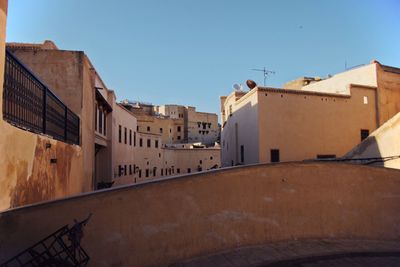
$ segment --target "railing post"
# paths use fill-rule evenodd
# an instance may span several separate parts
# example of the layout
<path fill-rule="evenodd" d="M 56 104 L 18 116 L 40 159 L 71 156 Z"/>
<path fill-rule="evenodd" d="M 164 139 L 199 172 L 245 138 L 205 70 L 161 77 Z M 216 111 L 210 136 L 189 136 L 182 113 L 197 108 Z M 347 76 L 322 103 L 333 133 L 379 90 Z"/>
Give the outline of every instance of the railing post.
<path fill-rule="evenodd" d="M 43 94 L 43 106 L 42 108 L 43 112 L 42 116 L 43 120 L 43 133 L 46 134 L 46 128 L 47 120 L 46 116 L 47 110 L 47 89 L 48 88 L 44 87 Z"/>

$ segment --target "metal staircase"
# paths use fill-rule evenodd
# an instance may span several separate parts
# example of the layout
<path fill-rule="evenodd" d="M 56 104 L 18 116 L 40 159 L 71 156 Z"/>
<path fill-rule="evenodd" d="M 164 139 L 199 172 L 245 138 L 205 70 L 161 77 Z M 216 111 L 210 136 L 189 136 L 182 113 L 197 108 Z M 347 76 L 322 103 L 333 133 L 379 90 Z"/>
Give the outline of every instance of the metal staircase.
<path fill-rule="evenodd" d="M 79 222 L 74 219 L 75 223 L 70 229 L 68 225 L 64 226 L 48 236 L 4 263 L 0 264 L 0 267 L 29 266 L 51 267 L 66 266 L 86 266 L 90 258 L 83 248 L 81 247 L 80 242 L 83 236 L 83 228 L 87 223 L 91 216 L 91 213 L 86 220 Z"/>

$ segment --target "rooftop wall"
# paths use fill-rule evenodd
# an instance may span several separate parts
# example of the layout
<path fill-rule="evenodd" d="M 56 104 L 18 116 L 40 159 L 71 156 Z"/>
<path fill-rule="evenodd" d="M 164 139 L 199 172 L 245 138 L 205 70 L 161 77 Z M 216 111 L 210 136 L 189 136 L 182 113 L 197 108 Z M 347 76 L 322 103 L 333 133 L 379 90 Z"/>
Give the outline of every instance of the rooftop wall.
<path fill-rule="evenodd" d="M 325 163 L 287 163 L 285 164 L 245 166 L 180 177 L 163 181 L 113 189 L 55 202 L 0 213 L 1 247 L 0 262 L 26 248 L 75 218 L 79 220 L 93 212 L 91 220 L 85 229 L 85 234 L 82 244 L 91 257 L 90 266 L 163 266 L 188 258 L 243 246 L 263 244 L 283 240 L 318 238 L 400 240 L 400 174 L 399 170 L 352 165 Z"/>

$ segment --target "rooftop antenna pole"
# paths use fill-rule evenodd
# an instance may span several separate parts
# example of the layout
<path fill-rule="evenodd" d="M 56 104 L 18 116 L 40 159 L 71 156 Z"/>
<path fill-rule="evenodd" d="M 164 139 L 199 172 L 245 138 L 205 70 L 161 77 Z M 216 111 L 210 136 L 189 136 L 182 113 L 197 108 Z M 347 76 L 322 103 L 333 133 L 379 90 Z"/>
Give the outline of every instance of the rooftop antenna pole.
<path fill-rule="evenodd" d="M 275 71 L 268 70 L 264 67 L 263 69 L 250 69 L 253 71 L 259 71 L 263 72 L 264 78 L 264 88 L 266 85 L 266 80 L 267 76 L 271 74 L 275 74 Z"/>

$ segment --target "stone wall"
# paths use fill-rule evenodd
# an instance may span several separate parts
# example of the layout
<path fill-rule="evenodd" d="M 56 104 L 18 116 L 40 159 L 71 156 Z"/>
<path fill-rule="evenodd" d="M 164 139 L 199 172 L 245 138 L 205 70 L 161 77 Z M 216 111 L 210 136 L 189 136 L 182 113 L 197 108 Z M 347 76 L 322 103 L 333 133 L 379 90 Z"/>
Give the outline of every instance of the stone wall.
<path fill-rule="evenodd" d="M 28 247 L 65 224 L 72 223 L 74 218 L 80 220 L 92 213 L 92 218 L 86 227 L 82 244 L 91 258 L 89 266 L 165 266 L 171 263 L 198 256 L 245 246 L 264 244 L 278 241 L 300 239 L 347 239 L 400 240 L 400 171 L 391 169 L 330 163 L 283 163 L 237 167 L 183 176 L 161 181 L 106 190 L 55 202 L 47 203 L 0 213 L 1 245 L 0 262 Z"/>

